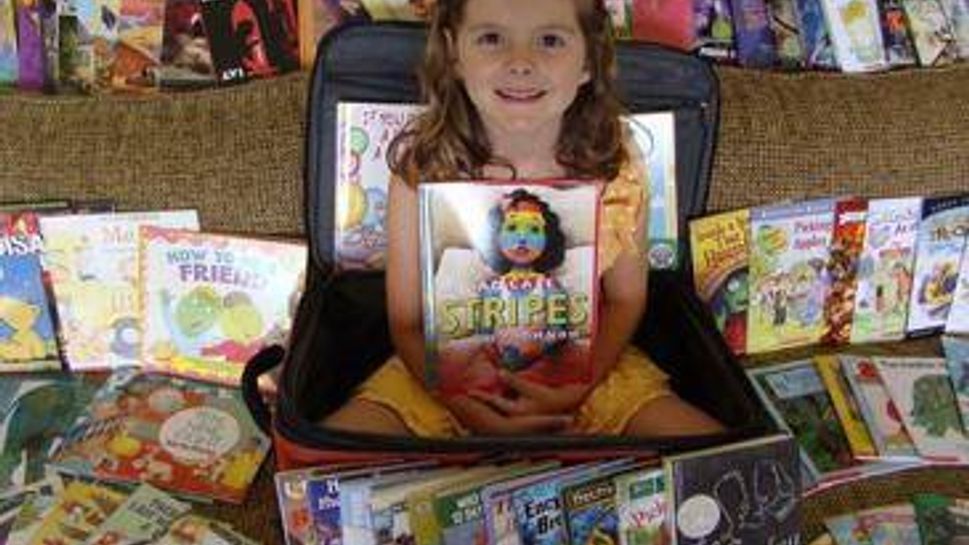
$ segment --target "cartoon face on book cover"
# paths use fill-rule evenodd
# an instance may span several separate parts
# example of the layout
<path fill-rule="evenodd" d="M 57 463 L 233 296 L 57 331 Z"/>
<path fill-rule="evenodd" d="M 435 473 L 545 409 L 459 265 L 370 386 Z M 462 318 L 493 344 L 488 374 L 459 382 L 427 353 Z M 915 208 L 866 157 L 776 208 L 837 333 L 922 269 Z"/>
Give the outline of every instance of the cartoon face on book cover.
<path fill-rule="evenodd" d="M 442 183 L 421 185 L 421 260 L 429 382 L 447 396 L 475 390 L 500 394 L 506 393 L 498 373 L 511 372 L 529 381 L 555 386 L 589 381 L 591 373 L 590 355 L 596 305 L 597 280 L 595 248 L 599 189 L 597 185 L 474 183 Z"/>

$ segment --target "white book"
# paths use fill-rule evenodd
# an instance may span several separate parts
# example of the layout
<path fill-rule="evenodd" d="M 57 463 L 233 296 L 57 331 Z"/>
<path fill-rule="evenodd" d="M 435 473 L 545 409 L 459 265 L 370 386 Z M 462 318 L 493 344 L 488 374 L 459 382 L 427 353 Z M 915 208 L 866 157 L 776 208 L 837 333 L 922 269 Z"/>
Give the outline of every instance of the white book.
<path fill-rule="evenodd" d="M 939 0 L 942 10 L 944 11 L 949 22 L 954 42 L 955 50 L 958 57 L 963 58 L 969 58 L 969 0 Z"/>
<path fill-rule="evenodd" d="M 947 319 L 945 327 L 945 332 L 951 334 L 969 334 L 969 241 L 964 246 L 963 255 L 961 259 L 953 301 Z"/>
<path fill-rule="evenodd" d="M 679 227 L 676 170 L 675 121 L 673 112 L 632 113 L 627 119 L 632 138 L 639 150 L 646 168 L 649 203 L 647 233 L 649 243 L 648 256 L 651 269 L 668 269 L 675 268 L 679 261 L 678 249 Z"/>
<path fill-rule="evenodd" d="M 885 55 L 876 0 L 822 0 L 822 8 L 829 28 L 837 60 L 843 72 L 868 72 L 886 69 L 888 65 Z"/>

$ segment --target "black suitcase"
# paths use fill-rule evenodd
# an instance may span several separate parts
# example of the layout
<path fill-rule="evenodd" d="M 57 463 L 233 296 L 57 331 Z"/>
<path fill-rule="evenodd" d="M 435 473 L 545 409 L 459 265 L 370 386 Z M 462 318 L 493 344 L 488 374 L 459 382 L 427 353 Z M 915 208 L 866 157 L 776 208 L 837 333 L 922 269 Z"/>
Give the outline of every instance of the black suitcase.
<path fill-rule="evenodd" d="M 286 350 L 275 346 L 257 355 L 247 367 L 243 386 L 250 408 L 260 425 L 273 435 L 279 469 L 336 461 L 431 455 L 442 458 L 472 458 L 491 453 L 570 453 L 579 456 L 600 456 L 628 450 L 645 455 L 677 451 L 759 435 L 772 428 L 742 370 L 725 345 L 704 305 L 695 296 L 687 269 L 651 272 L 649 284 L 649 308 L 634 339 L 671 377 L 673 387 L 685 399 L 705 409 L 730 427 L 728 432 L 712 435 L 656 440 L 626 437 L 582 436 L 475 437 L 443 440 L 382 436 L 327 430 L 313 423 L 346 401 L 354 388 L 392 354 L 385 305 L 383 272 L 338 272 L 334 265 L 334 234 L 336 105 L 342 101 L 393 102 L 413 103 L 419 100 L 415 68 L 422 54 L 426 28 L 415 25 L 388 23 L 368 25 L 351 25 L 335 30 L 321 41 L 314 68 L 308 105 L 305 178 L 307 230 L 310 250 L 306 284 Z M 709 64 L 695 57 L 649 44 L 622 43 L 618 46 L 619 86 L 625 105 L 630 112 L 675 111 L 680 242 L 680 254 L 685 257 L 686 219 L 703 213 L 708 188 L 719 109 L 718 81 Z M 281 362 L 280 394 L 273 411 L 262 402 L 255 389 L 258 376 Z"/>

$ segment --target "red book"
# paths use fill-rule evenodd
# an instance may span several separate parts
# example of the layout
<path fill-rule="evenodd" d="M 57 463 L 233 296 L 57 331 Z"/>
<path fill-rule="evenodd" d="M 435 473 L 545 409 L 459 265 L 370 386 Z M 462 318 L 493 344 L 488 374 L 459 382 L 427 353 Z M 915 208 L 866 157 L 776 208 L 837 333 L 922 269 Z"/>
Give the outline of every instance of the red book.
<path fill-rule="evenodd" d="M 686 51 L 691 50 L 696 41 L 696 33 L 694 23 L 693 2 L 674 2 L 658 0 L 637 0 L 633 2 L 632 33 L 634 39 L 638 40 L 658 43 Z"/>

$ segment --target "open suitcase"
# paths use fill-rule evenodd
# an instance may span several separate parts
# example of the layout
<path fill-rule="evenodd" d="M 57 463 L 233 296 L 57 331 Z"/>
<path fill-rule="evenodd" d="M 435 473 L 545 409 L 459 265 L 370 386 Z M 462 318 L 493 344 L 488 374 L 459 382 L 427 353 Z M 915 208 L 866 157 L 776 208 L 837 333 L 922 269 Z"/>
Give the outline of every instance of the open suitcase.
<path fill-rule="evenodd" d="M 330 33 L 319 45 L 309 96 L 306 148 L 306 226 L 310 247 L 305 290 L 296 314 L 287 349 L 275 347 L 264 350 L 249 363 L 243 379 L 244 393 L 257 422 L 273 436 L 278 467 L 282 469 L 338 461 L 366 461 L 431 456 L 442 459 L 469 460 L 492 453 L 546 454 L 597 457 L 626 452 L 648 455 L 685 450 L 762 434 L 771 426 L 736 360 L 729 352 L 704 305 L 695 297 L 687 269 L 650 273 L 649 309 L 634 339 L 670 375 L 675 391 L 730 426 L 728 432 L 714 435 L 657 440 L 623 437 L 534 436 L 507 438 L 481 436 L 448 440 L 390 437 L 326 430 L 313 423 L 342 404 L 356 387 L 392 353 L 385 308 L 383 272 L 338 272 L 334 265 L 334 220 L 337 103 L 346 101 L 414 103 L 419 99 L 415 68 L 422 53 L 425 29 L 420 26 L 390 23 L 383 24 L 347 26 Z M 718 118 L 718 82 L 710 67 L 700 59 L 652 45 L 625 43 L 618 47 L 620 89 L 629 112 L 675 110 L 680 242 L 684 247 L 686 219 L 704 212 Z M 277 405 L 271 412 L 256 392 L 257 377 L 282 362 Z"/>

